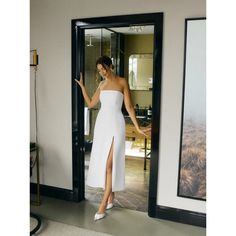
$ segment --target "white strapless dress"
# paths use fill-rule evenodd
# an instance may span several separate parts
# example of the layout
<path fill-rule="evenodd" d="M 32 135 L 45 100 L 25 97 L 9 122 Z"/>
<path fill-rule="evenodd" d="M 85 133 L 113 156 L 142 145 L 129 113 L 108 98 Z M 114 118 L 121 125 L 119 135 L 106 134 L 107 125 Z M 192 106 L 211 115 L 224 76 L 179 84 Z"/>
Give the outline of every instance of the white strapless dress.
<path fill-rule="evenodd" d="M 93 187 L 100 187 L 105 189 L 106 171 L 106 164 L 108 156 L 111 146 L 113 137 L 114 137 L 113 150 L 112 180 L 112 191 L 123 191 L 125 188 L 125 121 L 121 109 L 123 101 L 123 93 L 117 90 L 100 90 L 100 97 L 101 107 L 98 113 L 96 120 L 94 131 L 94 135 L 87 178 L 87 185 Z"/>

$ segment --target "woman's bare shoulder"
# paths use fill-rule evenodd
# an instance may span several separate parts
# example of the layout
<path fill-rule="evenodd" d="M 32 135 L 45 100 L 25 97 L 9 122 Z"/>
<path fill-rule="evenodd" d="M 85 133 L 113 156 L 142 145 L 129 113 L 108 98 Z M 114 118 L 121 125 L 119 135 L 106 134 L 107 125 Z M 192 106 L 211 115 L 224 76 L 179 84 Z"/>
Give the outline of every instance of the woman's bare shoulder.
<path fill-rule="evenodd" d="M 124 90 L 128 87 L 128 83 L 126 78 L 120 77 L 119 78 L 119 83 L 122 88 L 122 90 Z"/>
<path fill-rule="evenodd" d="M 121 85 L 125 85 L 127 83 L 127 79 L 122 77 L 118 77 L 118 81 Z"/>
<path fill-rule="evenodd" d="M 126 79 L 122 77 L 118 77 L 118 85 L 119 83 L 120 90 L 124 92 L 126 90 L 127 86 L 127 80 Z"/>
<path fill-rule="evenodd" d="M 103 85 L 105 81 L 103 80 L 101 81 L 100 82 L 98 86 L 99 89 L 100 87 L 100 90 Z"/>

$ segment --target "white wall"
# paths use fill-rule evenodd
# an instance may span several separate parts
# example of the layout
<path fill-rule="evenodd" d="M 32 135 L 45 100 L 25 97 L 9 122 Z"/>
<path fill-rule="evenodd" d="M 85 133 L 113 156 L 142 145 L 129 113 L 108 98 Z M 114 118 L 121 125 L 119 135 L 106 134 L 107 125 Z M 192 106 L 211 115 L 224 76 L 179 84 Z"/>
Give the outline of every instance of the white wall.
<path fill-rule="evenodd" d="M 143 13 L 164 12 L 163 70 L 161 128 L 160 151 L 160 170 L 159 174 L 157 203 L 160 205 L 173 207 L 202 212 L 205 212 L 205 202 L 176 197 L 177 189 L 178 164 L 179 152 L 182 94 L 183 67 L 184 49 L 184 28 L 185 18 L 206 16 L 206 0 L 181 0 L 177 1 L 173 0 L 151 0 L 145 1 L 141 0 L 133 1 L 122 0 L 118 1 L 110 0 L 102 0 L 98 1 L 86 0 L 31 0 L 31 20 L 30 24 L 31 30 L 31 49 L 36 48 L 39 53 L 39 67 L 37 75 L 38 91 L 38 124 L 39 130 L 38 135 L 39 143 L 41 147 L 41 183 L 61 188 L 72 189 L 72 149 L 71 124 L 71 19 L 105 16 Z M 34 138 L 34 120 L 33 93 L 31 92 L 31 137 Z M 33 81 L 33 74 L 31 71 L 31 81 Z M 31 90 L 33 89 L 33 83 L 31 83 Z"/>

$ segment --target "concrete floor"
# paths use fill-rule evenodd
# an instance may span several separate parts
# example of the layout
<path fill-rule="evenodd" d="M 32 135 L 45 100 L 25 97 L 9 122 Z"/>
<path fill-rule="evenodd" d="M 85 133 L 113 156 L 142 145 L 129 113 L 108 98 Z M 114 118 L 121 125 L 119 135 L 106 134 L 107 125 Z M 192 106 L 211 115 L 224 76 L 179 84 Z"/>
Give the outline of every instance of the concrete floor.
<path fill-rule="evenodd" d="M 42 202 L 41 206 L 35 206 L 31 205 L 31 211 L 36 214 L 40 215 L 43 219 L 47 219 L 66 224 L 75 226 L 100 232 L 102 232 L 118 236 L 133 236 L 131 235 L 140 236 L 156 235 L 159 236 L 206 236 L 206 229 L 204 228 L 188 225 L 173 222 L 164 220 L 160 220 L 155 218 L 151 218 L 144 212 L 126 209 L 125 208 L 115 207 L 107 212 L 106 216 L 104 219 L 94 222 L 94 215 L 97 210 L 99 204 L 85 200 L 79 203 L 71 202 L 42 196 Z"/>

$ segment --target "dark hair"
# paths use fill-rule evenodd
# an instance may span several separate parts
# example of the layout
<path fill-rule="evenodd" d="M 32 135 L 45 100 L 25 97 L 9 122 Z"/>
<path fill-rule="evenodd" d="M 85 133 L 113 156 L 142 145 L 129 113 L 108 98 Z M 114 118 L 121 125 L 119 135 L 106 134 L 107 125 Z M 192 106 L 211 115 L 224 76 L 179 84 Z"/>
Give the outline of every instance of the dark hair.
<path fill-rule="evenodd" d="M 96 62 L 96 68 L 98 64 L 101 64 L 106 70 L 106 66 L 110 67 L 112 65 L 112 61 L 110 57 L 104 55 L 104 56 L 99 57 Z"/>

